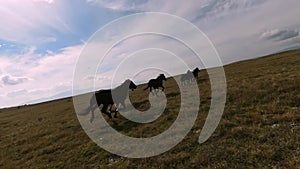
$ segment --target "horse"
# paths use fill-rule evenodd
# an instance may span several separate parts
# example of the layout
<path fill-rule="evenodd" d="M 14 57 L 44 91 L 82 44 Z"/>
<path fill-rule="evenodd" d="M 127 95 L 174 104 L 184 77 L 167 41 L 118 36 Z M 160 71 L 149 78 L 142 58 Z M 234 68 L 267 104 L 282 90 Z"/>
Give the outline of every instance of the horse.
<path fill-rule="evenodd" d="M 180 80 L 183 86 L 184 84 L 185 86 L 186 82 L 191 82 L 191 80 L 193 80 L 194 75 L 192 74 L 194 73 L 189 70 L 187 72 L 188 73 L 183 74 L 180 79 Z"/>
<path fill-rule="evenodd" d="M 128 79 L 119 86 L 113 89 L 100 90 L 96 92 L 90 100 L 90 106 L 89 108 L 92 113 L 92 116 L 90 121 L 92 122 L 94 118 L 94 113 L 95 109 L 99 107 L 102 103 L 103 106 L 101 110 L 101 112 L 107 115 L 110 119 L 112 118 L 111 113 L 113 112 L 112 109 L 113 105 L 116 105 L 116 109 L 114 112 L 114 117 L 117 118 L 117 112 L 118 114 L 117 107 L 118 109 L 119 105 L 122 105 L 124 109 L 126 108 L 125 104 L 125 100 L 128 95 L 128 89 L 131 89 L 132 91 L 137 88 L 136 84 L 130 80 Z M 111 105 L 110 110 L 110 112 L 106 111 L 109 106 L 110 105 Z"/>
<path fill-rule="evenodd" d="M 156 79 L 150 79 L 147 86 L 144 90 L 148 90 L 146 89 L 150 88 L 150 92 L 152 92 L 152 88 L 155 89 L 159 89 L 161 86 L 163 92 L 165 88 L 163 85 L 163 81 L 166 81 L 167 80 L 164 74 L 160 74 Z"/>
<path fill-rule="evenodd" d="M 192 72 L 195 78 L 198 79 L 198 74 L 200 71 L 198 67 L 197 67 L 192 71 L 194 72 Z"/>
<path fill-rule="evenodd" d="M 183 85 L 187 83 L 185 82 L 191 82 L 193 80 L 198 78 L 198 74 L 200 71 L 198 67 L 197 67 L 192 71 L 188 70 L 187 73 L 186 73 L 182 75 L 180 81 L 181 79 L 181 82 Z"/>

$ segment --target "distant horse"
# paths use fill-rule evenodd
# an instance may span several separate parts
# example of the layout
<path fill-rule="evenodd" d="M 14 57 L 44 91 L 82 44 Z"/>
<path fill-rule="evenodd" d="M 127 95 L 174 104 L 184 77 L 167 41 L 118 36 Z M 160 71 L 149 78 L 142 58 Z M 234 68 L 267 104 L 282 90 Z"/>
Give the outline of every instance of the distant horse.
<path fill-rule="evenodd" d="M 200 71 L 198 67 L 197 67 L 192 71 L 194 72 L 192 72 L 195 78 L 198 79 L 198 74 Z"/>
<path fill-rule="evenodd" d="M 184 85 L 192 81 L 194 76 L 192 72 L 189 70 L 188 69 L 187 73 L 183 74 L 180 79 L 182 85 Z"/>
<path fill-rule="evenodd" d="M 180 77 L 182 78 L 180 79 L 182 84 L 184 85 L 196 79 L 197 81 L 198 75 L 198 74 L 200 71 L 198 67 L 196 68 L 191 72 L 190 70 L 186 71 L 188 72 L 184 74 Z"/>
<path fill-rule="evenodd" d="M 119 86 L 113 89 L 101 90 L 97 91 L 90 100 L 90 105 L 88 113 L 90 111 L 92 112 L 92 116 L 90 121 L 92 122 L 94 118 L 94 113 L 95 109 L 99 107 L 102 103 L 103 106 L 101 110 L 101 112 L 107 115 L 110 119 L 112 118 L 111 114 L 113 105 L 116 105 L 116 109 L 114 112 L 114 117 L 117 118 L 117 112 L 118 105 L 122 105 L 124 109 L 126 108 L 125 104 L 125 100 L 128 95 L 128 89 L 131 89 L 132 91 L 137 88 L 136 84 L 134 84 L 131 80 L 127 80 Z M 111 104 L 110 111 L 111 112 L 106 111 Z"/>
<path fill-rule="evenodd" d="M 147 86 L 144 90 L 148 90 L 146 89 L 150 88 L 150 92 L 152 92 L 152 88 L 155 89 L 159 89 L 161 86 L 162 90 L 163 91 L 165 87 L 163 85 L 163 81 L 166 81 L 167 80 L 164 74 L 160 74 L 156 79 L 150 79 Z"/>

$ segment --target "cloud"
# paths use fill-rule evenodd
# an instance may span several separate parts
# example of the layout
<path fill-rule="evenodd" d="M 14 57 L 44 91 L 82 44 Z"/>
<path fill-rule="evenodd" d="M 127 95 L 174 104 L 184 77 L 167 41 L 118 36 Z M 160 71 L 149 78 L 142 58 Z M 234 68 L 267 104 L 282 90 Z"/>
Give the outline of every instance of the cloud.
<path fill-rule="evenodd" d="M 29 80 L 28 78 L 22 77 L 13 77 L 9 75 L 7 75 L 1 78 L 1 79 L 4 85 L 15 85 L 23 83 Z"/>
<path fill-rule="evenodd" d="M 76 59 L 80 52 L 82 47 L 80 44 L 79 46 L 75 46 L 64 48 L 59 52 L 43 55 L 36 54 L 34 51 L 36 49 L 33 47 L 28 49 L 26 53 L 21 54 L 9 55 L 0 55 L 1 68 L 0 72 L 4 75 L 0 80 L 3 84 L 0 90 L 2 97 L 0 97 L 0 107 L 15 105 L 21 104 L 30 100 L 35 100 L 41 98 L 49 98 L 60 93 L 62 93 L 67 90 L 72 90 L 72 84 L 73 72 L 75 68 Z M 22 90 L 24 92 L 19 92 Z M 28 91 L 25 93 L 24 91 Z"/>
<path fill-rule="evenodd" d="M 29 94 L 27 93 L 29 92 L 25 89 L 21 89 L 23 90 L 18 90 L 7 93 L 7 95 L 6 96 L 10 98 L 15 98 L 21 95 Z"/>
<path fill-rule="evenodd" d="M 163 12 L 173 14 L 178 16 L 183 17 L 191 21 L 196 21 L 220 17 L 225 16 L 231 13 L 244 12 L 248 11 L 254 7 L 258 6 L 266 2 L 266 0 L 232 0 L 228 1 L 212 0 L 203 0 L 196 3 L 192 1 L 183 2 L 180 0 L 174 0 L 170 2 L 158 0 L 133 0 L 135 1 L 127 0 L 119 0 L 121 1 L 114 0 L 110 1 L 106 0 L 85 0 L 89 3 L 92 3 L 108 9 L 121 11 L 156 12 Z"/>
<path fill-rule="evenodd" d="M 54 34 L 58 32 L 64 33 L 69 31 L 64 24 L 60 18 L 61 18 L 63 14 L 60 10 L 60 3 L 57 3 L 52 0 L 24 0 L 21 6 L 19 0 L 12 0 L 8 1 L 2 1 L 0 8 L 0 16 L 2 16 L 0 22 L 0 39 L 2 39 L 11 42 L 18 42 L 16 43 L 35 45 L 39 43 L 52 42 L 54 41 L 53 33 Z"/>
<path fill-rule="evenodd" d="M 293 30 L 288 30 L 272 29 L 274 30 L 269 30 L 263 33 L 262 32 L 261 38 L 263 39 L 277 41 L 283 41 L 294 38 L 298 36 L 299 36 L 299 31 Z"/>
<path fill-rule="evenodd" d="M 44 2 L 50 4 L 54 3 L 54 0 L 33 0 L 36 2 Z"/>
<path fill-rule="evenodd" d="M 124 11 L 135 10 L 140 10 L 142 5 L 148 1 L 142 0 L 85 0 L 89 3 L 93 3 L 101 6 L 108 9 L 115 10 Z"/>
<path fill-rule="evenodd" d="M 296 0 L 292 0 L 288 2 L 284 2 L 280 0 L 255 0 L 251 1 L 247 0 L 232 0 L 228 1 L 212 0 L 205 0 L 195 3 L 191 1 L 184 2 L 175 0 L 171 2 L 162 1 L 158 0 L 144 1 L 138 4 L 125 1 L 116 1 L 92 0 L 94 4 L 109 8 L 109 3 L 120 4 L 124 4 L 119 10 L 139 11 L 140 12 L 163 12 L 175 15 L 184 18 L 191 22 L 207 35 L 214 45 L 219 53 L 223 62 L 226 64 L 236 61 L 260 56 L 268 54 L 278 50 L 278 48 L 284 48 L 297 41 L 291 41 L 290 44 L 279 44 L 269 40 L 261 38 L 261 32 L 275 28 L 282 30 L 298 30 L 300 26 L 297 16 L 300 15 L 299 11 L 300 1 Z M 278 13 L 278 5 L 283 10 L 287 10 L 290 12 L 282 13 Z M 144 43 L 144 41 L 140 41 L 136 43 L 138 47 L 140 43 Z M 147 26 L 151 27 L 154 26 L 150 24 Z M 133 5 L 135 9 L 131 9 Z"/>

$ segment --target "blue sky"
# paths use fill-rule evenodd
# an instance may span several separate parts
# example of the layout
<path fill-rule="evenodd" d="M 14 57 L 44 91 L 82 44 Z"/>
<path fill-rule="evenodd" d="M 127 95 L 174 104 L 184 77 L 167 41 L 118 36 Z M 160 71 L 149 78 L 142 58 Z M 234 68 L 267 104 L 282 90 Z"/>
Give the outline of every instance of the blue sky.
<path fill-rule="evenodd" d="M 0 107 L 5 107 L 47 100 L 71 95 L 73 74 L 77 59 L 86 42 L 99 28 L 120 17 L 140 12 L 164 12 L 184 18 L 192 23 L 205 33 L 215 46 L 224 64 L 265 55 L 296 46 L 300 46 L 300 19 L 300 1 L 296 0 L 219 0 L 187 1 L 133 0 L 135 1 L 123 0 L 119 1 L 99 0 L 26 0 L 22 1 L 16 0 L 0 2 L 0 64 Z M 139 48 L 152 47 L 143 42 L 149 42 L 162 45 L 165 49 L 174 48 L 175 42 L 166 43 L 162 44 L 163 40 L 153 36 L 148 36 L 143 38 L 135 38 L 117 47 L 107 59 L 106 63 L 118 63 L 130 53 Z M 103 85 L 102 81 L 111 77 L 110 68 L 106 67 L 107 72 L 103 72 L 97 76 L 98 83 Z"/>

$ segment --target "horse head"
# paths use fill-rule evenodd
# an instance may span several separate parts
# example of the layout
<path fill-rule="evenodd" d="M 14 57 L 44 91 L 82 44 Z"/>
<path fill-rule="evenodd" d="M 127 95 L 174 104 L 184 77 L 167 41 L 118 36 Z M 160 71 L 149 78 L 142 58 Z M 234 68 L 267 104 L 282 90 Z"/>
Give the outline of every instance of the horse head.
<path fill-rule="evenodd" d="M 137 85 L 132 81 L 128 79 L 127 81 L 126 79 L 127 85 L 129 82 L 129 89 L 133 90 L 132 91 L 137 88 Z"/>
<path fill-rule="evenodd" d="M 193 71 L 193 73 L 197 73 L 200 72 L 199 68 L 197 66 Z"/>
<path fill-rule="evenodd" d="M 167 80 L 164 74 L 160 74 L 158 78 L 159 79 L 167 81 L 165 80 Z"/>

